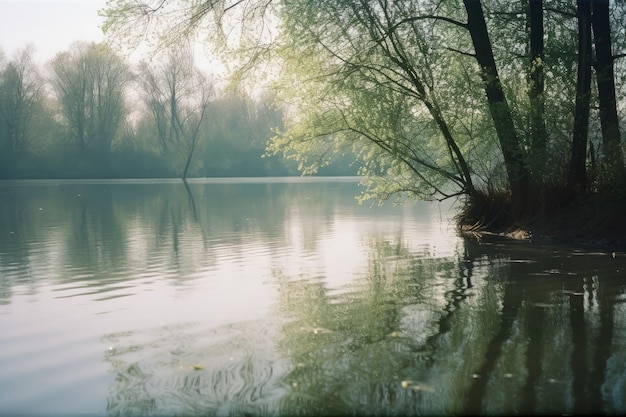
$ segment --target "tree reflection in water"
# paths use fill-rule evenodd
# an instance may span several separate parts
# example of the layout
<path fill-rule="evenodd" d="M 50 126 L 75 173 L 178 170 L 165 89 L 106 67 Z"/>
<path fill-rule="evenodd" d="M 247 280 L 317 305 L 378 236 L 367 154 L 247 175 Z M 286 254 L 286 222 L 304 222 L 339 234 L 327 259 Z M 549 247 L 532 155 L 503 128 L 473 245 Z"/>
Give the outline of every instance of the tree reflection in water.
<path fill-rule="evenodd" d="M 626 413 L 626 355 L 621 347 L 626 343 L 623 272 L 626 268 L 626 258 L 562 247 L 464 240 L 455 257 L 434 258 L 411 250 L 402 242 L 382 238 L 369 241 L 368 270 L 348 288 L 328 288 L 322 276 L 312 273 L 284 274 L 276 258 L 272 283 L 280 294 L 272 317 L 257 322 L 237 323 L 207 330 L 192 324 L 184 328 L 163 328 L 136 334 L 118 334 L 106 336 L 113 349 L 105 354 L 118 375 L 110 391 L 108 411 L 112 415 L 189 414 L 318 415 L 354 414 L 361 415 L 584 413 Z"/>
<path fill-rule="evenodd" d="M 78 184 L 3 187 L 0 215 L 0 303 L 8 308 L 4 321 L 14 353 L 26 349 L 28 354 L 0 356 L 25 387 L 40 383 L 39 389 L 59 397 L 75 393 L 78 375 L 101 372 L 88 359 L 106 345 L 105 357 L 115 376 L 108 392 L 107 412 L 111 415 L 301 414 L 429 414 L 626 413 L 626 336 L 625 285 L 626 255 L 522 243 L 458 240 L 458 247 L 437 258 L 431 224 L 438 216 L 422 206 L 407 212 L 380 211 L 374 214 L 353 204 L 356 184 L 257 183 L 191 184 Z M 42 330 L 41 315 L 19 316 L 22 306 L 39 306 L 57 339 L 57 357 L 50 355 L 49 333 Z M 100 381 L 85 393 L 101 400 Z M 32 375 L 19 369 L 44 364 Z M 28 294 L 28 304 L 20 304 L 22 292 Z M 330 256 L 337 265 L 323 264 Z M 79 345 L 92 338 L 103 341 Z"/>

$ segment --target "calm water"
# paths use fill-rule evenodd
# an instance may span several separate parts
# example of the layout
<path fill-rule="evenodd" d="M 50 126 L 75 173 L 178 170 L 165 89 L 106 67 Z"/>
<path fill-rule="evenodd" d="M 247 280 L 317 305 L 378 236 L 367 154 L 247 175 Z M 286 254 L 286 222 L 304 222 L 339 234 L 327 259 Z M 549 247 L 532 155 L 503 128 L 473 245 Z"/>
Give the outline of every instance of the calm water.
<path fill-rule="evenodd" d="M 421 203 L 402 207 L 358 205 L 353 197 L 360 191 L 355 181 L 309 181 L 283 180 L 193 182 L 188 190 L 180 182 L 32 182 L 0 183 L 0 414 L 147 416 L 158 415 L 366 415 L 574 413 L 597 411 L 619 414 L 626 413 L 626 256 L 597 250 L 465 240 L 457 237 L 449 219 L 454 213 L 449 204 Z"/>

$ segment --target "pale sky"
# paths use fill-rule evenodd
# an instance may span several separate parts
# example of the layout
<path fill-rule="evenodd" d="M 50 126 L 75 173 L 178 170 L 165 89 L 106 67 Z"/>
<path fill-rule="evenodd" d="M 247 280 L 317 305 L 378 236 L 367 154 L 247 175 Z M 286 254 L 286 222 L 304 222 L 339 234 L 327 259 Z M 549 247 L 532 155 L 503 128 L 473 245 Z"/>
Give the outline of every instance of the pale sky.
<path fill-rule="evenodd" d="M 4 52 L 6 58 L 11 59 L 16 51 L 21 49 L 31 43 L 35 46 L 35 63 L 40 65 L 45 64 L 53 58 L 59 52 L 67 50 L 75 41 L 102 42 L 105 38 L 101 30 L 103 19 L 98 15 L 98 11 L 104 8 L 107 0 L 0 0 L 0 50 Z M 205 48 L 199 47 L 196 50 L 196 65 L 205 72 L 215 75 L 223 75 L 225 68 L 214 59 L 210 59 Z M 143 58 L 140 53 L 134 58 Z"/>
<path fill-rule="evenodd" d="M 0 47 L 7 57 L 11 57 L 14 52 L 30 43 L 34 44 L 36 48 L 35 60 L 44 63 L 53 58 L 56 53 L 67 49 L 75 41 L 79 40 L 99 42 L 105 40 L 101 31 L 102 19 L 98 15 L 98 11 L 106 5 L 106 0 L 0 0 Z"/>

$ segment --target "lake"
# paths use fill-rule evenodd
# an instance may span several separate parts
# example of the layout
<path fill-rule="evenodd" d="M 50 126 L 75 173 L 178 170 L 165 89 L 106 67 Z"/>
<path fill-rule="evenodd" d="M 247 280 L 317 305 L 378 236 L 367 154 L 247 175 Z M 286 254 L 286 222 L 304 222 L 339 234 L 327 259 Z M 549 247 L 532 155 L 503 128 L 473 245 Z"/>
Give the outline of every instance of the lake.
<path fill-rule="evenodd" d="M 96 415 L 119 416 L 192 415 L 368 415 L 578 413 L 626 414 L 626 255 L 601 249 L 460 238 L 453 225 L 454 204 L 421 202 L 402 206 L 358 204 L 359 183 L 353 178 L 319 178 L 191 180 L 187 189 L 180 181 L 0 181 L 0 415 Z"/>

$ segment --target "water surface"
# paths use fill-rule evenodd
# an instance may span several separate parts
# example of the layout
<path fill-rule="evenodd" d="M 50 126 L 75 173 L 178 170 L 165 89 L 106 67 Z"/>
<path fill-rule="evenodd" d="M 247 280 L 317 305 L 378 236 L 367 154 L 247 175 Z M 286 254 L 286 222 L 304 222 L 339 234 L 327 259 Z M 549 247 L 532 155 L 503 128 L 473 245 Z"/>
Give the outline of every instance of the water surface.
<path fill-rule="evenodd" d="M 270 179 L 197 181 L 186 187 L 178 181 L 33 181 L 0 183 L 0 414 L 145 416 L 152 415 L 365 415 L 577 413 L 598 411 L 617 414 L 626 413 L 626 367 L 625 254 L 592 249 L 459 239 L 450 220 L 455 213 L 450 203 L 371 206 L 357 204 L 358 183 L 352 179 L 317 180 Z"/>

